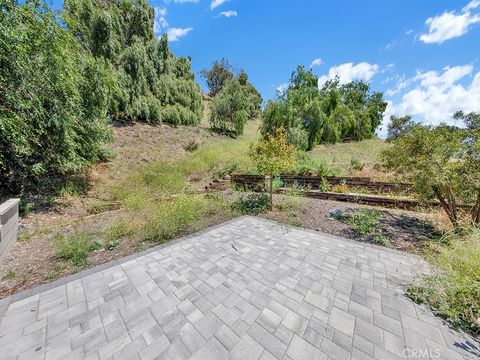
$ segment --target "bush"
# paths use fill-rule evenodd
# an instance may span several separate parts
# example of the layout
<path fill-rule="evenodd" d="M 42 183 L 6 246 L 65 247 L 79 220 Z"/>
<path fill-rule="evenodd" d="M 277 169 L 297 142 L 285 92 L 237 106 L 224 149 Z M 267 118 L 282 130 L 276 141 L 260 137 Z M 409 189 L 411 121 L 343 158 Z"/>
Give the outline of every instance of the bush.
<path fill-rule="evenodd" d="M 427 253 L 427 258 L 435 268 L 433 273 L 423 277 L 421 283 L 409 288 L 407 293 L 415 302 L 427 304 L 441 315 L 449 320 L 454 326 L 462 328 L 476 335 L 480 334 L 480 229 L 473 229 L 464 236 L 450 234 L 445 237 L 442 242 L 432 245 L 431 252 Z"/>
<path fill-rule="evenodd" d="M 268 193 L 255 193 L 245 196 L 247 197 L 242 197 L 231 206 L 236 210 L 240 211 L 243 214 L 251 214 L 255 215 L 267 211 L 270 205 L 270 201 Z"/>
<path fill-rule="evenodd" d="M 214 98 L 211 104 L 211 110 L 210 123 L 213 131 L 235 138 L 243 134 L 245 124 L 248 118 L 248 109 L 247 97 L 238 80 L 234 78 L 235 79 L 230 80 Z"/>
<path fill-rule="evenodd" d="M 63 28 L 55 14 L 42 2 L 28 1 L 20 5 L 12 0 L 3 0 L 0 5 L 0 95 L 2 104 L 0 111 L 0 182 L 4 192 L 19 193 L 25 190 L 33 190 L 52 179 L 80 170 L 86 165 L 96 162 L 102 157 L 102 145 L 111 138 L 106 113 L 111 89 L 108 66 L 104 61 L 88 56 L 74 37 Z"/>
<path fill-rule="evenodd" d="M 306 151 L 308 147 L 308 133 L 304 129 L 296 128 L 291 128 L 287 130 L 287 137 L 290 144 L 294 145 L 297 149 L 298 150 L 302 151 Z"/>

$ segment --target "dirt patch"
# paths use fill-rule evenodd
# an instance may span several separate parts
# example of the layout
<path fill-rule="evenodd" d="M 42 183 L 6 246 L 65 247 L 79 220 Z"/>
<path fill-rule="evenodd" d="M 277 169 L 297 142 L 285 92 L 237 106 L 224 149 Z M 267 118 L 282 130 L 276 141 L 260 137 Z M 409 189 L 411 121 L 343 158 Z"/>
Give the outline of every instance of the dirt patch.
<path fill-rule="evenodd" d="M 434 225 L 437 220 L 437 214 L 388 209 L 355 204 L 307 198 L 302 198 L 301 203 L 288 211 L 282 208 L 282 202 L 288 201 L 289 196 L 274 195 L 274 210 L 259 216 L 289 224 L 364 242 L 373 242 L 369 236 L 359 237 L 349 224 L 332 216 L 336 213 L 347 214 L 356 209 L 372 209 L 380 212 L 379 226 L 389 241 L 387 247 L 410 252 L 418 254 L 422 252 L 427 242 L 436 239 L 440 234 Z"/>

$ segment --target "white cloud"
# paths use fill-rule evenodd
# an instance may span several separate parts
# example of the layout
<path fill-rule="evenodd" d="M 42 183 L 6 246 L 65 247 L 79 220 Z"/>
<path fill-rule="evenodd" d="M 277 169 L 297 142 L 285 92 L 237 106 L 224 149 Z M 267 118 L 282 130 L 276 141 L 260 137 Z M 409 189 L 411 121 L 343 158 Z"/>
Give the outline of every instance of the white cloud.
<path fill-rule="evenodd" d="M 340 80 L 340 83 L 343 84 L 350 82 L 354 80 L 360 80 L 369 81 L 379 70 L 379 66 L 375 64 L 370 64 L 366 62 L 362 62 L 357 64 L 349 63 L 342 64 L 338 66 L 333 67 L 329 69 L 328 75 L 324 75 L 318 78 L 319 87 L 323 85 L 325 82 L 334 78 L 338 75 Z"/>
<path fill-rule="evenodd" d="M 319 66 L 323 64 L 323 62 L 321 58 L 318 58 L 314 59 L 310 65 L 310 67 Z"/>
<path fill-rule="evenodd" d="M 189 32 L 193 30 L 192 26 L 188 28 L 169 28 L 167 32 L 167 35 L 170 42 L 172 42 L 177 41 L 186 36 Z"/>
<path fill-rule="evenodd" d="M 238 15 L 236 11 L 230 10 L 226 11 L 224 11 L 219 13 L 219 16 L 223 16 L 228 18 L 232 17 L 236 17 Z"/>
<path fill-rule="evenodd" d="M 156 7 L 155 6 L 154 12 L 155 10 L 154 21 L 154 33 L 158 33 L 162 32 L 162 30 L 166 29 L 169 25 L 168 21 L 166 20 L 167 10 L 166 8 Z"/>
<path fill-rule="evenodd" d="M 210 5 L 211 10 L 212 10 L 219 6 L 228 1 L 229 0 L 212 0 L 211 4 Z"/>
<path fill-rule="evenodd" d="M 384 118 L 384 126 L 388 123 L 390 115 L 396 115 L 400 116 L 408 114 L 418 117 L 422 122 L 435 125 L 443 122 L 452 123 L 452 116 L 456 111 L 461 110 L 468 112 L 480 112 L 480 71 L 473 75 L 473 66 L 469 65 L 464 66 L 446 67 L 440 72 L 434 71 L 418 72 L 414 78 L 404 80 L 409 82 L 414 87 L 402 96 L 400 103 L 396 104 L 390 100 Z M 469 75 L 473 76 L 471 82 L 464 85 L 460 84 L 460 80 L 464 79 Z"/>
<path fill-rule="evenodd" d="M 461 13 L 457 13 L 453 11 L 447 11 L 440 15 L 428 18 L 425 23 L 429 28 L 428 33 L 420 35 L 420 41 L 428 44 L 435 43 L 442 43 L 447 40 L 455 38 L 463 35 L 469 31 L 472 25 L 480 22 L 480 14 L 473 14 L 470 12 L 480 6 L 480 0 L 473 0 L 462 9 Z"/>

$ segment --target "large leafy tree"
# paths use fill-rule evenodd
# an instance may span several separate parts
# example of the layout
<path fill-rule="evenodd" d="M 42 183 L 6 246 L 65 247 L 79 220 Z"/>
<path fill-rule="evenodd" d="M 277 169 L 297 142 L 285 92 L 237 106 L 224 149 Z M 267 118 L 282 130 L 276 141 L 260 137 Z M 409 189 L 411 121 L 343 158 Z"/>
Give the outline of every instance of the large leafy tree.
<path fill-rule="evenodd" d="M 175 57 L 168 47 L 168 37 L 164 34 L 160 39 L 156 39 L 153 32 L 154 10 L 145 0 L 106 0 L 65 0 L 63 18 L 69 29 L 82 43 L 85 48 L 95 57 L 105 59 L 111 68 L 116 91 L 112 94 L 109 104 L 109 113 L 116 117 L 125 117 L 135 120 L 141 120 L 153 123 L 164 122 L 175 124 L 196 124 L 200 122 L 202 115 L 201 91 L 191 72 L 191 58 Z"/>
<path fill-rule="evenodd" d="M 381 123 L 386 106 L 382 93 L 370 91 L 370 86 L 361 80 L 341 85 L 338 78 L 327 81 L 319 90 L 317 78 L 310 69 L 299 66 L 292 74 L 289 85 L 286 91 L 278 95 L 277 99 L 268 103 L 263 113 L 262 134 L 265 136 L 281 126 L 285 127 L 288 133 L 292 132 L 291 128 L 303 129 L 307 134 L 308 143 L 307 150 L 311 149 L 319 143 L 333 143 L 343 140 L 360 140 L 373 137 L 376 129 Z"/>
<path fill-rule="evenodd" d="M 27 188 L 37 186 L 48 179 L 76 171 L 102 157 L 102 145 L 109 140 L 110 132 L 106 117 L 108 101 L 112 92 L 112 81 L 108 65 L 101 59 L 96 59 L 86 54 L 76 39 L 60 25 L 56 16 L 45 4 L 38 1 L 30 1 L 20 4 L 13 0 L 0 0 L 0 176 L 1 190 L 16 194 Z"/>
<path fill-rule="evenodd" d="M 443 125 L 435 127 L 430 126 L 414 125 L 409 130 L 392 142 L 392 146 L 383 152 L 383 157 L 386 167 L 395 171 L 399 178 L 413 183 L 417 194 L 423 199 L 437 198 L 454 227 L 458 228 L 460 219 L 460 203 L 470 206 L 470 217 L 472 224 L 480 225 L 480 146 L 479 115 L 473 113 L 467 114 L 457 113 L 456 118 L 465 120 L 466 128 Z"/>

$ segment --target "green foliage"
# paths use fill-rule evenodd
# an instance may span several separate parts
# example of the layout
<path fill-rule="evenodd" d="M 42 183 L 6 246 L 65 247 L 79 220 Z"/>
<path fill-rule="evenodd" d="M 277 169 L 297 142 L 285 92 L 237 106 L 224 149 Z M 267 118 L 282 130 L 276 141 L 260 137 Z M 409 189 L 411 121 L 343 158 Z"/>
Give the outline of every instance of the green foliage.
<path fill-rule="evenodd" d="M 223 58 L 219 61 L 213 61 L 211 69 L 201 69 L 201 75 L 205 81 L 209 90 L 209 95 L 213 97 L 219 93 L 229 80 L 233 78 L 234 69 L 227 59 Z"/>
<path fill-rule="evenodd" d="M 387 127 L 387 140 L 391 141 L 395 140 L 404 135 L 411 129 L 414 124 L 410 115 L 399 117 L 393 115 L 390 117 L 390 121 Z"/>
<path fill-rule="evenodd" d="M 436 127 L 417 125 L 413 126 L 407 133 L 393 141 L 393 145 L 383 152 L 384 166 L 395 171 L 399 179 L 413 183 L 416 193 L 423 199 L 437 198 L 455 228 L 459 226 L 459 203 L 471 204 L 471 223 L 480 225 L 480 116 L 474 113 L 468 114 L 459 113 L 455 116 L 466 123 L 464 128 L 442 125 Z"/>
<path fill-rule="evenodd" d="M 304 129 L 296 127 L 292 127 L 287 130 L 287 134 L 288 142 L 293 145 L 300 151 L 306 151 L 308 147 L 308 132 Z"/>
<path fill-rule="evenodd" d="M 59 258 L 72 264 L 78 266 L 85 266 L 88 262 L 88 254 L 99 247 L 93 240 L 93 234 L 85 231 L 80 231 L 72 234 L 67 237 L 62 237 L 55 240 L 55 255 Z"/>
<path fill-rule="evenodd" d="M 3 191 L 17 193 L 37 187 L 49 179 L 77 171 L 101 158 L 103 144 L 110 139 L 110 132 L 106 116 L 108 100 L 112 91 L 108 78 L 109 68 L 105 61 L 88 56 L 74 37 L 60 25 L 57 16 L 42 2 L 28 1 L 20 5 L 13 0 L 0 0 L 0 181 Z"/>
<path fill-rule="evenodd" d="M 237 210 L 243 214 L 251 214 L 255 215 L 264 212 L 268 209 L 270 201 L 268 194 L 264 193 L 254 193 L 246 196 L 247 197 L 242 197 L 234 203 L 233 203 L 232 207 Z"/>
<path fill-rule="evenodd" d="M 387 105 L 383 98 L 383 94 L 376 92 L 371 93 L 369 85 L 361 80 L 341 85 L 338 78 L 326 82 L 319 90 L 317 77 L 310 71 L 299 65 L 292 75 L 288 89 L 284 93 L 279 93 L 276 100 L 268 102 L 262 115 L 262 135 L 265 136 L 274 132 L 278 127 L 284 127 L 288 132 L 292 128 L 297 128 L 307 133 L 307 145 L 306 150 L 310 150 L 320 143 L 335 143 L 342 140 L 352 140 L 356 141 L 373 137 L 377 128 L 381 123 L 383 114 Z M 298 136 L 290 136 L 292 143 L 298 142 Z"/>
<path fill-rule="evenodd" d="M 378 211 L 367 209 L 353 211 L 347 221 L 353 228 L 353 229 L 357 235 L 362 236 L 369 234 L 371 234 L 375 232 L 379 223 L 380 215 Z"/>
<path fill-rule="evenodd" d="M 15 270 L 15 269 L 14 269 L 10 267 L 6 269 L 2 277 L 1 276 L 1 280 L 10 280 L 15 278 L 17 274 Z"/>
<path fill-rule="evenodd" d="M 462 328 L 476 335 L 480 334 L 480 230 L 472 229 L 463 236 L 450 234 L 441 242 L 432 246 L 432 251 L 427 255 L 427 259 L 434 265 L 434 271 L 422 279 L 421 283 L 411 287 L 407 293 L 414 301 L 427 304 L 447 319 L 454 325 Z"/>
<path fill-rule="evenodd" d="M 364 166 L 364 165 L 361 161 L 356 158 L 352 158 L 351 161 L 351 165 L 354 170 L 358 170 L 359 171 L 363 170 Z"/>
<path fill-rule="evenodd" d="M 130 237 L 134 235 L 134 228 L 131 223 L 127 221 L 122 219 L 108 226 L 105 231 L 105 236 L 108 241 L 114 241 L 119 240 Z"/>
<path fill-rule="evenodd" d="M 248 119 L 248 106 L 247 97 L 239 81 L 234 78 L 226 83 L 222 89 L 215 97 L 211 105 L 211 111 L 210 122 L 212 130 L 219 133 L 230 136 L 235 138 L 243 133 L 245 124 Z"/>
<path fill-rule="evenodd" d="M 105 4 L 97 0 L 65 0 L 63 18 L 69 29 L 82 43 L 95 58 L 104 59 L 108 69 L 108 77 L 113 89 L 108 99 L 109 113 L 115 117 L 122 117 L 154 123 L 166 122 L 176 125 L 191 125 L 200 123 L 203 111 L 200 88 L 194 79 L 190 58 L 175 57 L 169 48 L 167 34 L 163 35 L 160 39 L 156 39 L 153 32 L 154 10 L 146 0 L 114 2 Z"/>

